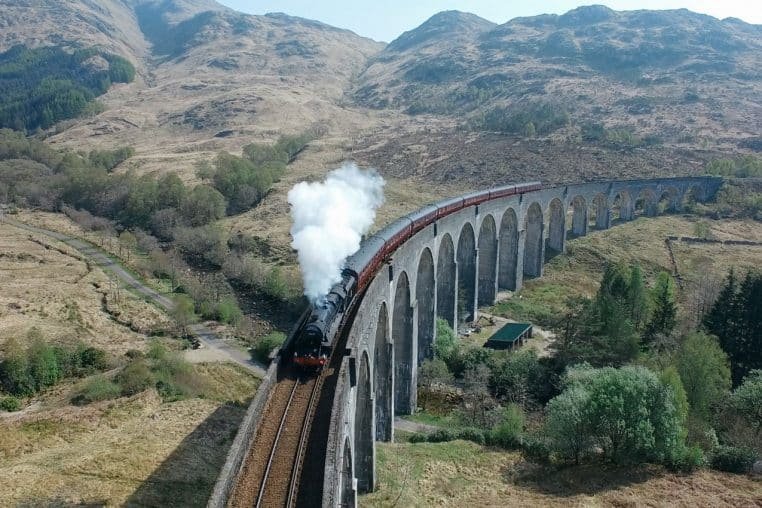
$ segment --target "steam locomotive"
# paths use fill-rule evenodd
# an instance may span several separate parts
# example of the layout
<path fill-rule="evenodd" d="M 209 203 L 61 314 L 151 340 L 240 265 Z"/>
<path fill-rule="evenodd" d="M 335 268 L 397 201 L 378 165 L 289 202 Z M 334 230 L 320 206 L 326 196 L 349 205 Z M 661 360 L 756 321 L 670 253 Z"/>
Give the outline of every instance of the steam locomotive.
<path fill-rule="evenodd" d="M 446 216 L 459 211 L 491 200 L 538 190 L 542 187 L 539 181 L 524 184 L 505 186 L 473 193 L 432 204 L 399 219 L 375 234 L 365 239 L 357 252 L 348 258 L 340 281 L 333 286 L 327 295 L 313 305 L 308 318 L 295 339 L 293 346 L 293 361 L 302 368 L 320 370 L 329 362 L 333 350 L 334 342 L 353 306 L 360 300 L 355 297 L 363 293 L 381 266 L 401 244 L 429 225 Z"/>

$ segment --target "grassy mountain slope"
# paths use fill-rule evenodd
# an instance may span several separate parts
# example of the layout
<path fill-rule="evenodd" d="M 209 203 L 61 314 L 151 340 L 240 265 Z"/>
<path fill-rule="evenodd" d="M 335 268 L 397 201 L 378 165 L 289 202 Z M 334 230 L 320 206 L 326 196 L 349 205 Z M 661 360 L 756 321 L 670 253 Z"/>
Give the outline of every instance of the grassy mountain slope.
<path fill-rule="evenodd" d="M 418 116 L 431 125 L 428 131 L 414 136 L 371 139 L 358 148 L 361 161 L 377 165 L 400 176 L 415 174 L 438 180 L 457 179 L 479 186 L 490 181 L 515 181 L 536 176 L 551 182 L 607 177 L 699 173 L 706 160 L 738 152 L 750 153 L 762 149 L 762 37 L 762 27 L 733 19 L 720 20 L 685 10 L 616 12 L 602 6 L 581 7 L 560 16 L 548 15 L 514 19 L 497 27 L 457 13 L 441 13 L 393 42 L 373 58 L 351 92 L 355 100 L 366 107 L 399 111 Z"/>
<path fill-rule="evenodd" d="M 94 117 L 58 124 L 48 139 L 52 144 L 79 148 L 84 145 L 89 148 L 134 145 L 139 155 L 130 163 L 140 171 L 154 172 L 176 170 L 192 178 L 194 162 L 211 158 L 220 149 L 235 151 L 253 140 L 277 138 L 277 132 L 298 132 L 318 123 L 330 129 L 351 122 L 356 129 L 364 122 L 356 114 L 346 113 L 341 100 L 353 77 L 361 72 L 368 58 L 382 49 L 381 44 L 317 22 L 281 15 L 253 16 L 237 13 L 210 0 L 139 0 L 73 1 L 3 1 L 0 16 L 0 50 L 18 44 L 105 48 L 134 62 L 139 74 L 134 84 L 115 86 L 101 100 L 107 110 Z"/>
<path fill-rule="evenodd" d="M 574 122 L 596 121 L 673 141 L 690 137 L 744 137 L 757 135 L 762 125 L 762 106 L 759 102 L 762 56 L 762 27 L 732 19 L 720 20 L 685 10 L 616 12 L 602 6 L 581 7 L 560 16 L 549 15 L 515 19 L 497 27 L 442 13 L 392 43 L 370 63 L 355 92 L 358 101 L 371 107 L 397 107 L 412 112 L 452 115 L 472 114 L 472 119 L 505 105 L 517 110 L 531 103 L 549 103 L 568 114 Z M 447 21 L 447 29 L 432 35 L 432 26 L 441 26 Z"/>

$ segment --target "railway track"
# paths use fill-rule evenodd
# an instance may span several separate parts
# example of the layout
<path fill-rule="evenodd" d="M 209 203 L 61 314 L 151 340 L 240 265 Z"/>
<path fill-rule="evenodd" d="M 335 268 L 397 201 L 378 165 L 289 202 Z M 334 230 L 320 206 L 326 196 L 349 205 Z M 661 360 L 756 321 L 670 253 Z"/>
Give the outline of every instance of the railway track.
<path fill-rule="evenodd" d="M 305 376 L 290 366 L 286 366 L 268 401 L 267 407 L 229 503 L 233 507 L 295 507 L 301 473 L 301 467 L 307 446 L 312 420 L 323 382 L 323 376 Z"/>

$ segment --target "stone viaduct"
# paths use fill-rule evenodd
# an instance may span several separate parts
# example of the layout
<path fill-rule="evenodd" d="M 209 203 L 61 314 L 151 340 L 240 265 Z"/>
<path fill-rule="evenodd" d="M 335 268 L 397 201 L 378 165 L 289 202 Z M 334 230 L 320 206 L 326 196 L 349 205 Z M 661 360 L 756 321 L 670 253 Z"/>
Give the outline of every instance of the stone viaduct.
<path fill-rule="evenodd" d="M 365 294 L 353 323 L 335 394 L 325 467 L 323 506 L 355 506 L 357 494 L 372 491 L 375 481 L 375 441 L 393 441 L 393 415 L 410 414 L 416 407 L 417 368 L 423 360 L 432 356 L 435 337 L 435 317 L 446 319 L 451 325 L 476 318 L 478 306 L 493 304 L 499 289 L 519 290 L 524 279 L 542 276 L 544 261 L 554 254 L 563 252 L 567 238 L 586 235 L 591 229 L 606 229 L 617 222 L 632 220 L 638 216 L 654 216 L 664 212 L 679 212 L 688 198 L 704 201 L 713 197 L 721 184 L 721 179 L 705 177 L 682 178 L 591 183 L 555 187 L 494 200 L 452 214 L 423 229 L 398 249 L 388 264 L 378 273 Z"/>

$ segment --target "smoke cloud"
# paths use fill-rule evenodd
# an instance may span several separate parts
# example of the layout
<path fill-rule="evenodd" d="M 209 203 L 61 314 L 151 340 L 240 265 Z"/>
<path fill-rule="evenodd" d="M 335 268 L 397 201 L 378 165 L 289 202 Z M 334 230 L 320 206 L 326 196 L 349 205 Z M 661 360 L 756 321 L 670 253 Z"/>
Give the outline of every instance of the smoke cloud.
<path fill-rule="evenodd" d="M 304 294 L 313 302 L 327 294 L 333 284 L 341 280 L 341 272 L 346 258 L 358 250 L 362 236 L 373 224 L 377 208 L 384 203 L 383 189 L 385 181 L 374 169 L 362 170 L 352 163 L 348 163 L 330 172 L 323 182 L 308 183 L 304 182 L 297 184 L 289 191 L 288 196 L 293 222 L 291 233 L 293 240 L 291 245 L 297 251 L 304 284 Z"/>

